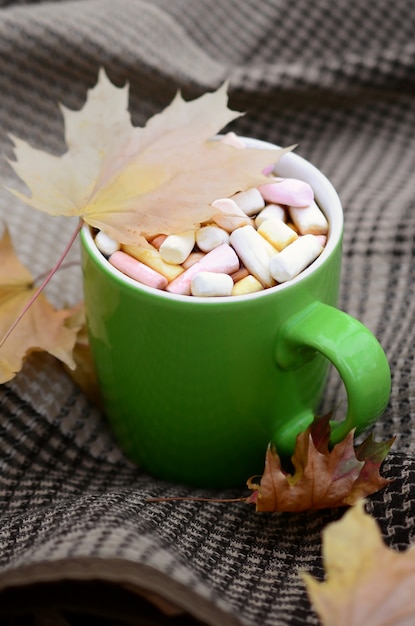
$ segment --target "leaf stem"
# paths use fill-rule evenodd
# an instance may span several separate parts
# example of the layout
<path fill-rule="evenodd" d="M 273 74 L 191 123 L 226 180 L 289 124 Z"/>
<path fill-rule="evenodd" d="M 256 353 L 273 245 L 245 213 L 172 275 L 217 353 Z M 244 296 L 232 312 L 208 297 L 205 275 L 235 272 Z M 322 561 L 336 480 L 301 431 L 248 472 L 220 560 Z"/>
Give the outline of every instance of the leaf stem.
<path fill-rule="evenodd" d="M 70 261 L 66 263 L 62 263 L 58 269 L 62 270 L 71 268 L 72 267 L 77 266 L 81 263 L 80 262 L 79 260 L 73 260 L 75 261 Z M 32 284 L 33 286 L 41 281 L 43 281 L 45 277 L 48 277 L 51 270 L 47 270 L 47 271 L 40 274 L 34 279 Z M 57 271 L 54 266 L 53 271 Z"/>
<path fill-rule="evenodd" d="M 227 499 L 198 497 L 194 497 L 188 496 L 181 497 L 177 496 L 178 497 L 150 497 L 145 500 L 148 503 L 155 503 L 173 501 L 192 501 L 207 502 L 224 503 L 241 502 L 246 501 L 246 497 L 231 498 Z"/>
<path fill-rule="evenodd" d="M 21 320 L 32 305 L 45 288 L 57 271 L 58 271 L 71 248 L 82 227 L 83 221 L 79 220 L 76 228 L 63 252 L 54 266 L 47 274 L 40 285 L 24 307 L 22 311 L 15 320 L 1 340 L 0 343 L 0 350 L 5 342 L 15 329 Z"/>

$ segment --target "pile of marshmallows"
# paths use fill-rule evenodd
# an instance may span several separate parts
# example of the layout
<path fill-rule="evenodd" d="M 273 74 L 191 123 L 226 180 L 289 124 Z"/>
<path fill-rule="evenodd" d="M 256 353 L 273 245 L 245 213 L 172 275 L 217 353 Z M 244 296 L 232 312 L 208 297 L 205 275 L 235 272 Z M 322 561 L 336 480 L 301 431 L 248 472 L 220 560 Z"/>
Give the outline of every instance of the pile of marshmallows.
<path fill-rule="evenodd" d="M 94 240 L 98 248 L 115 268 L 144 285 L 176 294 L 203 297 L 235 296 L 253 293 L 293 279 L 317 258 L 325 246 L 328 230 L 328 222 L 315 201 L 312 188 L 304 182 L 291 177 L 240 192 L 229 198 L 218 199 L 211 205 L 219 210 L 210 223 L 204 224 L 198 229 L 171 235 L 159 235 L 149 241 L 149 246 L 122 245 L 110 238 L 102 230 L 97 233 Z"/>

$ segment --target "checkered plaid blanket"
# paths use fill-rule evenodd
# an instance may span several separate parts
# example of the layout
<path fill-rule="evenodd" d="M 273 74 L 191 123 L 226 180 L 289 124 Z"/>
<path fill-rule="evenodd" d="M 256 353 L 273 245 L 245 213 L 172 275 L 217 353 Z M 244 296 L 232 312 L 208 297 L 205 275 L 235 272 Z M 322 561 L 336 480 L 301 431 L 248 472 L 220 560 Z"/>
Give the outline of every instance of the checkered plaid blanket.
<path fill-rule="evenodd" d="M 102 66 L 115 84 L 130 83 L 132 120 L 139 126 L 169 103 L 178 88 L 190 99 L 229 81 L 230 107 L 247 112 L 233 127 L 236 132 L 284 145 L 298 144 L 297 152 L 319 167 L 337 188 L 345 210 L 344 255 L 340 307 L 363 322 L 378 337 L 390 361 L 393 389 L 387 409 L 374 428 L 376 440 L 398 437 L 381 473 L 394 481 L 385 489 L 368 498 L 367 507 L 379 523 L 387 544 L 404 550 L 413 539 L 415 508 L 415 293 L 415 4 L 411 1 L 269 0 L 257 4 L 248 0 L 104 0 L 0 1 L 0 182 L 0 210 L 22 258 L 36 275 L 53 265 L 72 232 L 73 224 L 30 211 L 2 187 L 17 184 L 7 160 L 11 155 L 10 133 L 58 155 L 63 148 L 62 119 L 57 103 L 79 109 Z M 21 614 L 56 609 L 54 626 L 71 622 L 66 611 L 85 611 L 120 624 L 165 623 L 193 623 L 197 620 L 213 626 L 289 626 L 320 623 L 311 606 L 299 572 L 305 570 L 322 580 L 321 530 L 343 514 L 338 510 L 297 514 L 259 514 L 246 504 L 182 501 L 148 504 L 148 496 L 230 497 L 242 494 L 233 491 L 215 492 L 165 483 L 141 472 L 120 452 L 100 414 L 52 357 L 34 353 L 13 381 L 0 387 L 0 624 Z M 50 286 L 51 297 L 58 304 L 82 299 L 80 271 L 75 266 Z M 342 387 L 334 373 L 328 381 L 324 404 L 328 409 L 344 401 Z M 75 247 L 71 254 L 76 261 L 80 251 Z"/>

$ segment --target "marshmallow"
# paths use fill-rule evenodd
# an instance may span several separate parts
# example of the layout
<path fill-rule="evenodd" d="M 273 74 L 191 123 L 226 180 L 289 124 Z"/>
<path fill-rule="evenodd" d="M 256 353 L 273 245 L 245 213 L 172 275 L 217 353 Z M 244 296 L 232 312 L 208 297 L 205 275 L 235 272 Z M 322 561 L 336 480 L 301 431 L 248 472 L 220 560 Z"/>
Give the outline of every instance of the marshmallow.
<path fill-rule="evenodd" d="M 109 262 L 117 269 L 128 276 L 145 285 L 159 289 L 165 289 L 168 283 L 167 278 L 146 265 L 120 250 L 112 254 L 109 258 Z"/>
<path fill-rule="evenodd" d="M 165 262 L 175 264 L 181 264 L 188 256 L 194 247 L 195 241 L 195 230 L 189 230 L 179 234 L 167 236 L 160 246 L 159 252 Z"/>
<path fill-rule="evenodd" d="M 229 235 L 227 231 L 223 229 L 216 225 L 207 225 L 202 227 L 196 231 L 196 243 L 200 250 L 204 252 L 208 252 L 212 250 L 222 244 L 229 242 Z"/>
<path fill-rule="evenodd" d="M 157 249 L 158 251 L 161 245 L 167 237 L 168 236 L 164 234 L 160 234 L 150 240 L 151 245 Z"/>
<path fill-rule="evenodd" d="M 283 179 L 279 179 L 275 182 L 265 184 L 260 186 L 259 190 L 267 202 L 287 205 L 291 206 L 302 207 L 310 205 L 314 199 L 314 194 L 310 185 L 303 181 L 292 178 L 287 178 Z"/>
<path fill-rule="evenodd" d="M 328 223 L 326 218 L 314 200 L 309 206 L 300 208 L 291 206 L 288 209 L 292 220 L 300 234 L 305 235 L 305 234 L 324 235 L 328 233 Z"/>
<path fill-rule="evenodd" d="M 231 274 L 239 269 L 240 263 L 239 258 L 230 245 L 226 244 L 222 244 L 208 253 L 198 262 L 193 265 L 169 284 L 166 289 L 169 292 L 184 295 L 190 295 L 191 291 L 191 282 L 193 277 L 200 271 L 211 272 L 215 272 Z"/>
<path fill-rule="evenodd" d="M 231 295 L 234 284 L 230 275 L 222 273 L 201 271 L 194 276 L 191 281 L 191 293 L 193 296 L 206 297 L 229 296 Z"/>
<path fill-rule="evenodd" d="M 265 207 L 265 201 L 260 191 L 256 188 L 252 188 L 238 193 L 231 197 L 242 210 L 246 215 L 251 216 L 256 215 L 259 211 Z"/>
<path fill-rule="evenodd" d="M 202 259 L 205 255 L 205 253 L 200 251 L 192 251 L 186 259 L 181 265 L 184 269 L 187 269 Z"/>
<path fill-rule="evenodd" d="M 185 271 L 182 265 L 168 263 L 164 261 L 159 251 L 153 247 L 149 247 L 130 245 L 123 245 L 121 250 L 150 267 L 164 276 L 170 281 Z"/>
<path fill-rule="evenodd" d="M 281 219 L 282 221 L 286 221 L 286 214 L 283 206 L 278 204 L 267 204 L 264 209 L 259 212 L 255 219 L 255 227 L 258 229 L 263 222 L 268 219 Z"/>
<path fill-rule="evenodd" d="M 263 222 L 257 230 L 258 233 L 268 241 L 278 251 L 280 251 L 288 245 L 298 238 L 298 234 L 283 221 L 279 219 L 270 219 Z"/>
<path fill-rule="evenodd" d="M 117 241 L 113 239 L 104 232 L 100 230 L 95 237 L 94 240 L 97 247 L 104 256 L 108 257 L 112 254 L 120 249 L 120 245 Z"/>
<path fill-rule="evenodd" d="M 269 269 L 269 263 L 271 256 L 271 249 L 275 255 L 276 250 L 272 248 L 268 242 L 251 226 L 244 226 L 237 229 L 231 233 L 230 238 L 231 244 L 235 249 L 245 267 L 266 287 L 272 287 L 275 283 Z"/>
<path fill-rule="evenodd" d="M 220 212 L 212 217 L 212 220 L 219 226 L 228 232 L 231 232 L 237 228 L 246 225 L 253 225 L 253 220 L 245 214 L 243 210 L 239 207 L 235 201 L 230 198 L 223 198 L 214 201 L 212 204 L 213 207 L 219 209 Z"/>
<path fill-rule="evenodd" d="M 237 271 L 231 274 L 231 276 L 234 282 L 235 283 L 239 281 L 249 275 L 249 271 L 243 266 L 241 266 Z"/>
<path fill-rule="evenodd" d="M 231 295 L 233 296 L 244 295 L 260 291 L 264 289 L 264 288 L 261 282 L 257 280 L 254 276 L 248 275 L 236 282 L 233 287 Z"/>
<path fill-rule="evenodd" d="M 317 237 L 311 234 L 306 234 L 297 239 L 274 256 L 270 261 L 269 267 L 271 274 L 275 280 L 279 283 L 285 282 L 295 277 L 316 259 L 321 254 L 323 247 Z"/>

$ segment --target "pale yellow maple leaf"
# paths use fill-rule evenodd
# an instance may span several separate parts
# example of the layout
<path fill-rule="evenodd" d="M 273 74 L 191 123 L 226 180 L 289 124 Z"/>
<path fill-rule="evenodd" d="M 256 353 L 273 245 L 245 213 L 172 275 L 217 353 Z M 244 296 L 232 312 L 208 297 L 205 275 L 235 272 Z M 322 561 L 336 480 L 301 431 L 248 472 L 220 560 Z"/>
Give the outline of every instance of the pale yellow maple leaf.
<path fill-rule="evenodd" d="M 27 204 L 53 215 L 79 216 L 92 226 L 103 230 L 122 243 L 140 243 L 144 235 L 177 233 L 197 226 L 219 212 L 210 205 L 215 200 L 270 180 L 261 172 L 278 160 L 285 150 L 279 149 L 239 149 L 225 142 L 211 140 L 228 124 L 242 114 L 227 107 L 227 85 L 223 84 L 218 90 L 187 102 L 179 93 L 162 112 L 152 117 L 144 127 L 133 127 L 128 110 L 128 85 L 118 89 L 110 81 L 101 69 L 96 86 L 89 91 L 85 105 L 78 112 L 62 107 L 67 150 L 61 157 L 45 153 L 14 137 L 16 159 L 11 165 L 30 190 L 30 195 L 9 189 Z"/>
<path fill-rule="evenodd" d="M 42 292 L 31 305 L 14 330 L 1 346 L 0 351 L 0 383 L 4 383 L 12 379 L 17 372 L 21 370 L 25 357 L 33 351 L 46 351 L 60 360 L 70 368 L 74 368 L 75 364 L 72 353 L 80 325 L 77 322 L 79 306 L 68 309 L 56 310 Z M 13 323 L 19 316 L 37 290 L 33 283 L 32 275 L 19 260 L 15 254 L 10 236 L 6 229 L 0 242 L 0 337 L 4 337 Z"/>
<path fill-rule="evenodd" d="M 401 553 L 389 548 L 385 545 L 376 521 L 365 512 L 362 499 L 344 515 L 341 520 L 328 525 L 323 532 L 323 556 L 326 573 L 326 581 L 319 582 L 308 574 L 303 574 L 312 603 L 321 619 L 323 626 L 413 626 L 415 622 L 415 545 Z"/>

